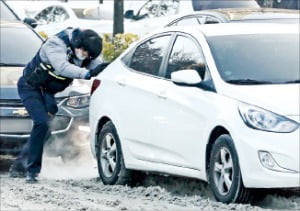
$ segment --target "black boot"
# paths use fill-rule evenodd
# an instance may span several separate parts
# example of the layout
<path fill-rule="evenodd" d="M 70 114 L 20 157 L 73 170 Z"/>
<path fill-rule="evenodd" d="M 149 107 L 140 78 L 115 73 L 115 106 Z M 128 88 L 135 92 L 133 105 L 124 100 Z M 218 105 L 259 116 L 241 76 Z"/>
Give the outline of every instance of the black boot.
<path fill-rule="evenodd" d="M 26 175 L 26 183 L 37 183 L 38 182 L 37 178 L 38 174 L 36 173 L 27 172 Z"/>
<path fill-rule="evenodd" d="M 10 176 L 8 177 L 19 178 L 24 178 L 26 173 L 26 168 L 23 163 L 23 161 L 19 160 L 15 160 L 13 164 L 10 166 L 8 175 Z"/>

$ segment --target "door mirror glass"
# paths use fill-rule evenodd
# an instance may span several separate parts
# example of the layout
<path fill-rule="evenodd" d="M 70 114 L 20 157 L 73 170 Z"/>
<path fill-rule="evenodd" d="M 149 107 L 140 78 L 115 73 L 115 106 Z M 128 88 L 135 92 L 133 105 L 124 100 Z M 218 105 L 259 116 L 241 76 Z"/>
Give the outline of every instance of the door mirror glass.
<path fill-rule="evenodd" d="M 36 20 L 32 18 L 26 18 L 22 21 L 27 24 L 33 28 L 35 28 L 38 24 Z"/>
<path fill-rule="evenodd" d="M 127 10 L 124 14 L 124 18 L 129 19 L 133 19 L 134 17 L 134 11 L 132 10 Z"/>
<path fill-rule="evenodd" d="M 189 69 L 185 69 L 187 70 L 182 70 L 176 71 L 171 73 L 171 79 L 175 84 L 182 85 L 195 85 L 199 84 L 202 80 L 197 71 L 195 70 Z"/>

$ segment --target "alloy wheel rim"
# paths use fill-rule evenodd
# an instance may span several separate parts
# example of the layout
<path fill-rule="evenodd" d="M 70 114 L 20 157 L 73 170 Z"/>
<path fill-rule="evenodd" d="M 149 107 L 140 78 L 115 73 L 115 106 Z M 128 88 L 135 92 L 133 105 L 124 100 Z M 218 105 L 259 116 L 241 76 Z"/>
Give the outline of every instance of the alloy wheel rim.
<path fill-rule="evenodd" d="M 112 176 L 114 172 L 116 167 L 117 155 L 116 146 L 116 142 L 112 134 L 108 133 L 110 134 L 107 134 L 103 137 L 100 150 L 100 158 L 101 166 L 103 173 L 105 177 L 110 177 Z"/>
<path fill-rule="evenodd" d="M 214 182 L 218 190 L 221 195 L 225 195 L 229 192 L 232 185 L 233 179 L 234 170 L 233 165 L 232 158 L 231 154 L 227 148 L 221 147 L 216 156 L 216 159 L 213 168 L 213 172 Z"/>

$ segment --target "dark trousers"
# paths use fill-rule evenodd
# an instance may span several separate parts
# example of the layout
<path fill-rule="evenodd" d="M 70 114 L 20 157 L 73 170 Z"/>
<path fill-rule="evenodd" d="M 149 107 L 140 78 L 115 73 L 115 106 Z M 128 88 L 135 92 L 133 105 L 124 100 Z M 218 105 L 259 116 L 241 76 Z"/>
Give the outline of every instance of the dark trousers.
<path fill-rule="evenodd" d="M 17 162 L 23 160 L 27 158 L 28 159 L 27 164 L 27 171 L 31 173 L 39 173 L 41 169 L 42 164 L 42 160 L 43 148 L 45 140 L 49 137 L 50 133 L 49 132 L 49 124 L 50 118 L 47 111 L 46 107 L 41 90 L 36 88 L 32 87 L 26 83 L 23 77 L 21 77 L 18 82 L 18 90 L 21 100 L 33 121 L 33 127 L 31 132 L 30 137 L 27 142 L 24 146 L 22 151 L 17 158 Z"/>

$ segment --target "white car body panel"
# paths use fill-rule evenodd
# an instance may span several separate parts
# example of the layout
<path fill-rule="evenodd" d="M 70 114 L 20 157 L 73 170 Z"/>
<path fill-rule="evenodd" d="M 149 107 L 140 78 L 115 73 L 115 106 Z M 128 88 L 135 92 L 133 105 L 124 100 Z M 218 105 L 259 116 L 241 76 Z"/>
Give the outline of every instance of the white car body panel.
<path fill-rule="evenodd" d="M 299 96 L 300 84 L 288 84 L 284 85 L 280 85 L 271 85 L 249 86 L 239 86 L 229 85 L 224 89 L 220 90 L 220 94 L 221 93 L 226 96 L 230 96 L 233 98 L 246 102 L 250 104 L 259 106 L 272 112 L 286 116 L 300 116 L 300 107 Z M 259 95 L 255 94 L 259 93 Z"/>

